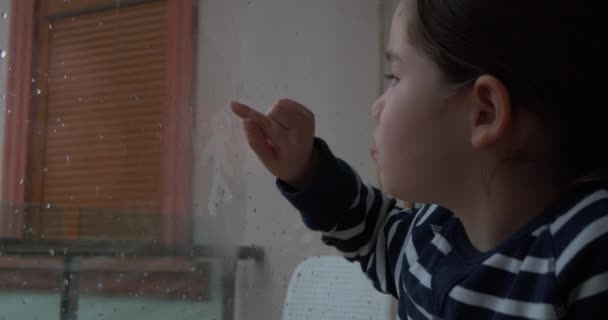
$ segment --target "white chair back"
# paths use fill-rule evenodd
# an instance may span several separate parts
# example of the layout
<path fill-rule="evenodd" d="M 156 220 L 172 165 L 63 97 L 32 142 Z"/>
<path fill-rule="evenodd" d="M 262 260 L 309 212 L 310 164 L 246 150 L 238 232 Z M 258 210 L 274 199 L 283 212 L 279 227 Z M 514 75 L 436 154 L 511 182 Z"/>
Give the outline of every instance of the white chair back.
<path fill-rule="evenodd" d="M 371 282 L 363 272 L 358 264 L 349 262 L 342 257 L 330 256 L 308 258 L 299 264 L 293 274 L 288 287 L 283 312 L 283 320 L 351 320 L 355 319 L 376 320 L 387 320 L 391 318 L 391 297 L 377 292 L 373 287 Z"/>

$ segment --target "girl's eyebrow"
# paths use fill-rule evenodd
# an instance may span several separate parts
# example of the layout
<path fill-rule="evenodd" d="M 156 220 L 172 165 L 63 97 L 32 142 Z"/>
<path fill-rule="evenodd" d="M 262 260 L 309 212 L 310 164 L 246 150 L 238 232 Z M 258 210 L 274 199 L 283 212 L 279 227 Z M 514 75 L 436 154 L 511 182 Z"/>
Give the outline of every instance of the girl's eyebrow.
<path fill-rule="evenodd" d="M 397 60 L 400 60 L 400 58 L 393 49 L 389 49 L 385 51 L 385 55 L 386 59 L 390 62 Z"/>

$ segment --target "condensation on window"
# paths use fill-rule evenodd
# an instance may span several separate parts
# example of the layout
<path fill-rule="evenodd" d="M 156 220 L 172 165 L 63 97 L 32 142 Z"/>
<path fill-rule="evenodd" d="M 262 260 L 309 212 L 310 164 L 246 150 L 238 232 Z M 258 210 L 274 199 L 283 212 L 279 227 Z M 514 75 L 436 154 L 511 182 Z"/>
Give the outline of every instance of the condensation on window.
<path fill-rule="evenodd" d="M 368 110 L 383 87 L 381 58 L 386 28 L 384 1 L 352 0 L 168 0 L 22 1 L 0 0 L 0 224 L 0 319 L 391 319 L 391 299 L 377 295 L 363 274 L 321 242 L 321 234 L 307 229 L 296 209 L 280 193 L 274 178 L 248 144 L 243 123 L 230 109 L 230 101 L 240 101 L 266 114 L 280 97 L 298 101 L 315 113 L 315 134 L 328 142 L 337 155 L 348 160 L 367 181 L 377 181 L 376 167 L 368 153 L 373 123 Z"/>

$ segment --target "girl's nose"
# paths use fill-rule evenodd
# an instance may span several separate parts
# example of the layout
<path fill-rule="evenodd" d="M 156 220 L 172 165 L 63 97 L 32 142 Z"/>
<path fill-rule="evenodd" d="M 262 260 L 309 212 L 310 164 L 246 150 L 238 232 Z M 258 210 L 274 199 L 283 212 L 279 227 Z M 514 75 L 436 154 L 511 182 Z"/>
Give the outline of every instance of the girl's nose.
<path fill-rule="evenodd" d="M 381 112 L 384 105 L 384 96 L 381 96 L 376 100 L 371 109 L 371 114 L 374 119 L 378 122 L 380 117 Z"/>

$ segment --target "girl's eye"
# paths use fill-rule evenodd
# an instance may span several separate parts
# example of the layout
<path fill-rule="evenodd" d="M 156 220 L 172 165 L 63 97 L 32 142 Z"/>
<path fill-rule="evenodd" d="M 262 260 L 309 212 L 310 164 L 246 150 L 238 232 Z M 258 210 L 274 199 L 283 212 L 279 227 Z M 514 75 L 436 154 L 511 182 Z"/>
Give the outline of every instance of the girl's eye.
<path fill-rule="evenodd" d="M 388 74 L 384 76 L 384 77 L 391 82 L 391 85 L 395 85 L 400 79 L 396 76 L 393 74 Z"/>

